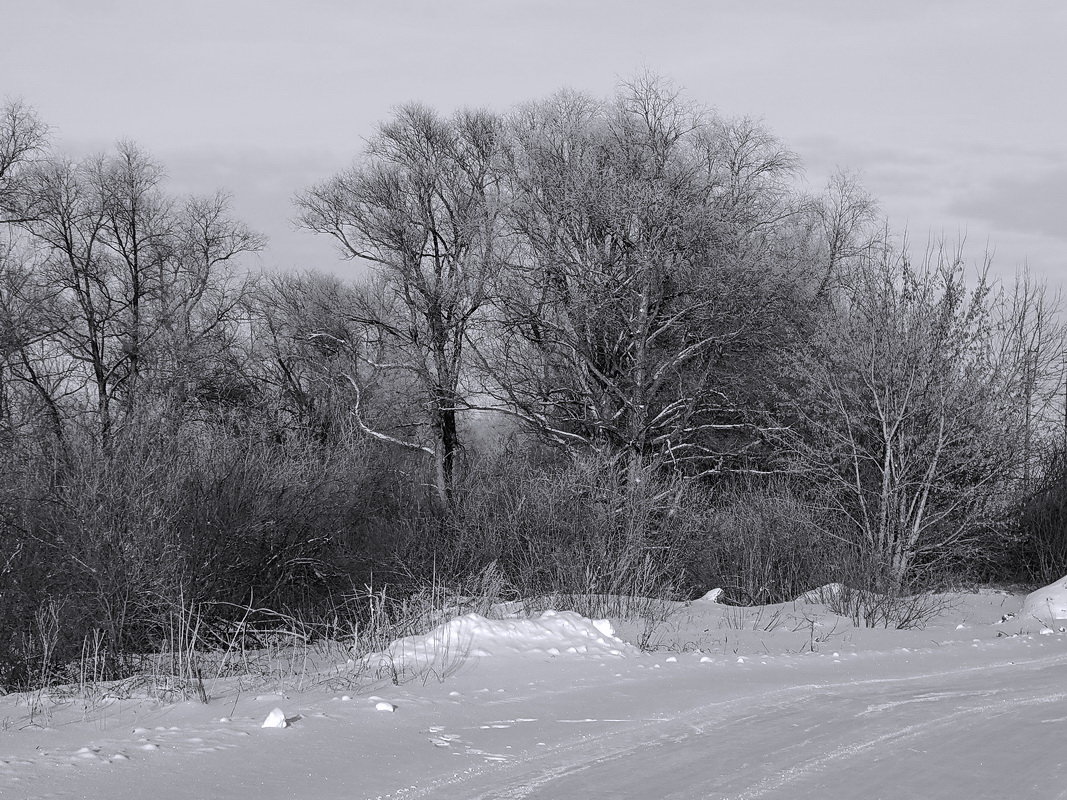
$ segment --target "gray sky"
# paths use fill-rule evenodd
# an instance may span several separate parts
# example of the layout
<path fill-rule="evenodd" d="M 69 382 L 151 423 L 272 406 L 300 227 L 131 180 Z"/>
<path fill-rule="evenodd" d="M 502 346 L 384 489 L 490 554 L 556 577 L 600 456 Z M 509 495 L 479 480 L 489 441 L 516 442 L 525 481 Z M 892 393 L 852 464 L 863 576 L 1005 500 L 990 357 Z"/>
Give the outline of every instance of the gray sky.
<path fill-rule="evenodd" d="M 0 99 L 21 98 L 38 109 L 60 147 L 79 154 L 107 148 L 120 137 L 135 140 L 165 164 L 175 192 L 230 190 L 239 216 L 272 240 L 260 260 L 265 266 L 322 268 L 350 274 L 328 242 L 292 229 L 292 194 L 348 165 L 378 123 L 398 104 L 416 99 L 446 111 L 468 104 L 503 110 L 567 86 L 599 95 L 609 95 L 618 81 L 646 68 L 673 79 L 694 100 L 725 114 L 759 116 L 805 161 L 811 190 L 817 190 L 836 165 L 856 169 L 895 227 L 908 227 L 912 241 L 964 235 L 972 257 L 994 246 L 998 272 L 1010 273 L 1026 259 L 1036 273 L 1060 285 L 1067 274 L 1067 2 L 1033 0 L 1023 3 L 930 0 L 871 2 L 836 0 L 737 2 L 669 0 L 412 0 L 0 0 Z"/>

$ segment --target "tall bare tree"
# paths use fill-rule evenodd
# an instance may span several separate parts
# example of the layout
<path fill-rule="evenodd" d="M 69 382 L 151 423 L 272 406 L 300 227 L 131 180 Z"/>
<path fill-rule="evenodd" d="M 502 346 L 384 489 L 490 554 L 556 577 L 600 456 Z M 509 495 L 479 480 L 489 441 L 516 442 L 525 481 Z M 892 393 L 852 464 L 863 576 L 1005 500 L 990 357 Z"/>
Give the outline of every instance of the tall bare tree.
<path fill-rule="evenodd" d="M 350 310 L 359 303 L 357 288 L 332 275 L 310 272 L 272 275 L 257 292 L 253 343 L 258 382 L 272 397 L 271 407 L 280 428 L 303 432 L 324 445 L 333 443 L 351 428 L 346 419 L 352 412 L 352 389 L 348 381 L 351 377 L 365 394 L 369 382 L 365 374 L 370 369 L 356 356 L 366 338 L 361 324 L 352 321 Z M 360 414 L 368 415 L 365 401 Z"/>
<path fill-rule="evenodd" d="M 0 222 L 15 223 L 24 219 L 18 199 L 22 179 L 30 165 L 46 152 L 48 128 L 37 116 L 33 109 L 21 102 L 15 101 L 0 107 Z"/>
<path fill-rule="evenodd" d="M 30 346 L 46 333 L 40 314 L 43 299 L 35 292 L 30 278 L 35 265 L 33 252 L 19 238 L 16 224 L 24 219 L 19 211 L 24 177 L 34 162 L 45 155 L 47 147 L 47 128 L 38 118 L 33 110 L 21 102 L 10 102 L 0 108 L 0 429 L 10 431 L 13 425 L 11 393 L 14 389 L 10 375 L 10 362 L 22 349 Z"/>
<path fill-rule="evenodd" d="M 465 402 L 463 383 L 467 334 L 492 292 L 500 264 L 500 221 L 502 205 L 499 161 L 503 130 L 499 118 L 483 111 L 462 111 L 447 119 L 419 104 L 401 107 L 393 120 L 381 126 L 357 165 L 297 197 L 302 226 L 334 237 L 346 257 L 370 263 L 379 278 L 366 302 L 352 309 L 352 318 L 364 325 L 373 341 L 362 350 L 366 363 L 375 369 L 408 373 L 419 388 L 426 438 L 403 436 L 372 429 L 356 413 L 362 427 L 371 435 L 433 455 L 436 489 L 443 503 L 450 503 L 462 441 L 457 417 Z M 388 360 L 376 361 L 365 354 L 380 351 Z M 353 375 L 352 388 L 360 389 Z"/>
<path fill-rule="evenodd" d="M 997 308 L 997 340 L 1002 350 L 999 357 L 1016 366 L 1016 395 L 1024 417 L 1023 454 L 1017 477 L 1021 480 L 1024 493 L 1031 491 L 1036 480 L 1043 477 L 1040 472 L 1051 460 L 1051 454 L 1058 448 L 1067 454 L 1067 420 L 1064 415 L 1064 380 L 1067 375 L 1065 332 L 1060 317 L 1063 309 L 1060 295 L 1051 291 L 1025 269 L 1016 275 L 1012 290 Z"/>
<path fill-rule="evenodd" d="M 614 458 L 634 485 L 649 463 L 669 464 L 692 475 L 715 472 L 753 440 L 754 426 L 737 383 L 760 350 L 777 337 L 811 265 L 782 246 L 803 209 L 788 187 L 797 159 L 759 125 L 751 120 L 725 121 L 686 104 L 669 84 L 647 75 L 624 87 L 614 101 L 602 102 L 567 92 L 520 110 L 513 119 L 509 170 L 512 198 L 510 219 L 520 244 L 495 311 L 496 335 L 479 347 L 489 392 L 546 438 L 566 447 L 588 447 Z"/>
<path fill-rule="evenodd" d="M 49 335 L 37 351 L 23 351 L 17 374 L 55 405 L 57 393 L 73 399 L 87 389 L 99 436 L 106 448 L 112 438 L 117 412 L 132 413 L 156 391 L 168 392 L 178 378 L 173 367 L 180 357 L 220 333 L 224 322 L 233 323 L 241 290 L 223 266 L 238 255 L 261 247 L 261 240 L 229 216 L 224 197 L 178 203 L 161 192 L 162 169 L 132 145 L 120 144 L 116 154 L 75 162 L 57 157 L 38 162 L 22 179 L 17 208 L 20 224 L 40 261 L 33 277 L 49 321 Z M 144 382 L 147 370 L 157 379 L 152 386 Z"/>

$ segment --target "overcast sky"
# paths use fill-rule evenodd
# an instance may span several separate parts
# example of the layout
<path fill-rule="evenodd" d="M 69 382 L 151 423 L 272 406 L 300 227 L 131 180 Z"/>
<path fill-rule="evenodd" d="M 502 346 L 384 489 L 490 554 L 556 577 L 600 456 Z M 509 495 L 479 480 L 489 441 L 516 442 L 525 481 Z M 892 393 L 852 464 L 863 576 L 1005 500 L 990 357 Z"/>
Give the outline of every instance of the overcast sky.
<path fill-rule="evenodd" d="M 1059 285 L 1067 274 L 1067 4 L 1060 0 L 1029 0 L 1025 3 L 925 0 L 915 2 L 646 0 L 418 0 L 0 0 L 0 100 L 20 98 L 36 108 L 61 148 L 79 154 L 105 149 L 120 137 L 134 140 L 165 163 L 174 192 L 231 191 L 238 214 L 272 242 L 259 261 L 267 267 L 310 267 L 350 274 L 328 242 L 291 228 L 293 193 L 347 166 L 393 105 L 417 99 L 447 112 L 465 104 L 504 109 L 566 86 L 598 95 L 609 95 L 618 81 L 648 68 L 683 86 L 689 98 L 728 115 L 758 116 L 804 160 L 812 191 L 838 166 L 856 169 L 896 228 L 907 226 L 913 241 L 964 234 L 974 257 L 994 246 L 998 271 L 1009 274 L 1026 259 L 1034 271 Z"/>

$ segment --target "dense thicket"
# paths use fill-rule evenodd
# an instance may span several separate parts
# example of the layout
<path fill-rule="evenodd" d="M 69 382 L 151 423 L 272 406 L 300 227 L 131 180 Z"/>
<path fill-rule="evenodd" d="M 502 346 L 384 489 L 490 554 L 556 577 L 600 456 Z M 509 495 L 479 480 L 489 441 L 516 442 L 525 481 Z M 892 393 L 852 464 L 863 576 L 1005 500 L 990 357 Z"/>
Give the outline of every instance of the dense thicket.
<path fill-rule="evenodd" d="M 320 272 L 250 276 L 240 260 L 265 242 L 230 214 L 226 195 L 184 199 L 168 192 L 162 168 L 133 144 L 75 162 L 49 147 L 46 127 L 24 105 L 8 104 L 0 122 L 0 686 L 45 683 L 91 642 L 112 675 L 164 643 L 174 619 L 194 609 L 207 627 L 284 611 L 360 614 L 357 596 L 402 595 L 434 582 L 460 588 L 487 574 L 502 594 L 694 594 L 720 585 L 734 602 L 782 600 L 834 579 L 890 591 L 966 577 L 1041 579 L 1063 570 L 1062 467 L 1045 456 L 1062 437 L 1062 326 L 1042 289 L 1025 280 L 1004 288 L 941 247 L 918 257 L 879 227 L 874 204 L 852 176 L 838 174 L 820 197 L 802 192 L 798 159 L 756 120 L 728 119 L 689 103 L 662 80 L 642 76 L 607 100 L 565 92 L 501 115 L 479 109 L 446 117 L 417 104 L 400 108 L 345 171 L 297 194 L 297 219 L 308 230 L 331 236 L 367 277 L 350 283 Z"/>

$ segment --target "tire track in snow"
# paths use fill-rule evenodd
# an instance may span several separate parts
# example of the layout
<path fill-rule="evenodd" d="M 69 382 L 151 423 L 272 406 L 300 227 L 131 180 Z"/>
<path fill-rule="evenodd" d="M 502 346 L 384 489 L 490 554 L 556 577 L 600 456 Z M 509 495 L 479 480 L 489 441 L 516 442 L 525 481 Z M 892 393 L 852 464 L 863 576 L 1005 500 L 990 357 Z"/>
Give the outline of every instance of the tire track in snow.
<path fill-rule="evenodd" d="M 544 750 L 516 755 L 507 765 L 479 766 L 387 795 L 394 798 L 453 797 L 468 800 L 523 800 L 559 782 L 657 748 L 667 743 L 680 744 L 740 720 L 732 715 L 740 708 L 748 718 L 765 717 L 772 721 L 777 714 L 816 697 L 842 690 L 851 692 L 868 687 L 905 686 L 950 678 L 955 682 L 1007 670 L 1036 670 L 1067 663 L 1067 653 L 882 677 L 794 685 L 689 707 L 672 717 L 565 741 Z M 885 744 L 923 736 L 964 717 L 986 715 L 1002 710 L 1067 700 L 1067 693 L 1019 699 L 1014 698 L 951 712 L 916 725 L 908 725 L 861 741 L 848 743 L 765 779 L 749 788 L 731 791 L 729 795 L 744 799 L 762 797 L 797 780 Z M 685 787 L 674 796 L 689 798 L 725 796 L 705 779 Z M 944 700 L 978 695 L 945 693 Z M 698 750 L 694 757 L 708 755 Z"/>
<path fill-rule="evenodd" d="M 1010 698 L 993 703 L 961 709 L 889 731 L 863 741 L 845 744 L 824 755 L 813 758 L 773 776 L 767 777 L 751 789 L 743 790 L 738 796 L 739 800 L 753 800 L 778 790 L 799 779 L 807 777 L 878 747 L 910 740 L 937 733 L 939 729 L 968 717 L 986 717 L 1005 711 L 1067 700 L 1067 693 L 1062 693 L 1026 698 Z"/>
<path fill-rule="evenodd" d="M 718 726 L 729 719 L 730 712 L 737 708 L 748 709 L 755 703 L 779 699 L 771 708 L 786 708 L 816 696 L 822 689 L 822 685 L 806 684 L 718 701 L 692 708 L 667 719 L 648 720 L 639 725 L 570 739 L 529 755 L 519 754 L 510 764 L 492 769 L 476 768 L 433 781 L 426 785 L 397 791 L 392 798 L 448 797 L 448 790 L 456 792 L 453 796 L 467 800 L 521 800 L 532 793 L 561 779 L 629 757 L 635 752 L 662 744 L 666 737 L 656 731 L 672 731 L 675 740 L 705 733 L 706 729 Z M 480 782 L 493 784 L 483 789 L 471 784 Z"/>

